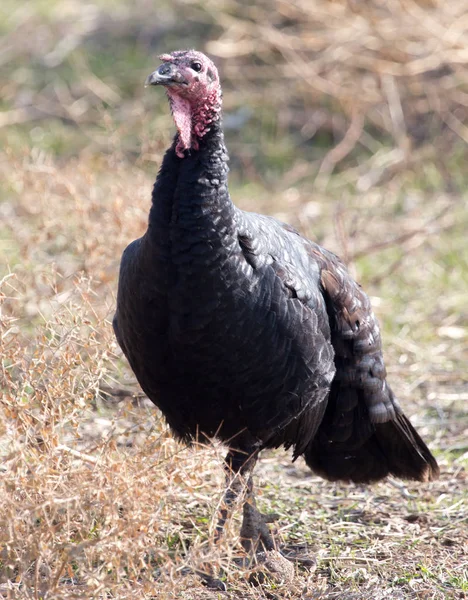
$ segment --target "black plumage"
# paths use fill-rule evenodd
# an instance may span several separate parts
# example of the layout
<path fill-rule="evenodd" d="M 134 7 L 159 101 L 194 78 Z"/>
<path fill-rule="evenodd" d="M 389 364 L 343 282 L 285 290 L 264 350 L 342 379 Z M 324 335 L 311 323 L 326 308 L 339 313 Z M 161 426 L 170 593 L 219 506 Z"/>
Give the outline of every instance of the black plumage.
<path fill-rule="evenodd" d="M 386 380 L 379 329 L 368 298 L 337 257 L 273 218 L 239 210 L 230 199 L 227 182 L 228 168 L 220 115 L 219 83 L 215 66 L 201 53 L 186 51 L 163 56 L 164 65 L 148 78 L 148 83 L 166 85 L 178 132 L 165 156 L 153 190 L 148 231 L 125 250 L 122 258 L 114 329 L 119 343 L 145 393 L 160 408 L 175 434 L 184 440 L 218 437 L 229 445 L 227 507 L 218 526 L 220 532 L 230 504 L 239 491 L 241 476 L 250 475 L 260 449 L 282 446 L 293 448 L 294 458 L 302 455 L 311 469 L 327 479 L 360 482 L 374 482 L 389 474 L 426 482 L 439 475 L 435 459 L 403 413 Z M 243 538 L 247 547 L 260 541 L 269 549 L 273 543 L 254 503 L 251 478 L 244 510 Z"/>

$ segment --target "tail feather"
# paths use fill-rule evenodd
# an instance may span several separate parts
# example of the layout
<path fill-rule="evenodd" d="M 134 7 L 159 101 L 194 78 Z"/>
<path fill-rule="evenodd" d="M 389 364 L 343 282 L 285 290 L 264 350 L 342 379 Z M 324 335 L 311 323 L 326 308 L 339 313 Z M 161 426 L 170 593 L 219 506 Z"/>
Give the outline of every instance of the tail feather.
<path fill-rule="evenodd" d="M 374 425 L 370 436 L 353 445 L 332 441 L 321 428 L 303 454 L 308 466 L 315 472 L 326 479 L 333 481 L 351 481 L 357 483 L 371 483 L 382 479 L 388 475 L 393 475 L 400 478 L 425 482 L 437 479 L 439 475 L 439 468 L 435 459 L 426 445 L 404 414 L 398 414 L 394 420 Z"/>

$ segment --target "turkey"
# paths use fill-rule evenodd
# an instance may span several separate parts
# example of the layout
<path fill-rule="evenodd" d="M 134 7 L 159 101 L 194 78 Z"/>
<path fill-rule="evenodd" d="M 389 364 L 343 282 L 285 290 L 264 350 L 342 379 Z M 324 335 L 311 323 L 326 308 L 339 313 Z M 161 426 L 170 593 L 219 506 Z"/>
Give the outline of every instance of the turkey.
<path fill-rule="evenodd" d="M 379 329 L 368 298 L 337 256 L 300 235 L 295 229 L 270 217 L 242 211 L 234 206 L 228 193 L 228 157 L 224 142 L 221 115 L 221 89 L 217 68 L 207 56 L 192 49 L 161 55 L 162 65 L 147 78 L 146 85 L 164 86 L 178 133 L 166 153 L 154 186 L 147 232 L 125 249 L 121 263 L 116 312 L 113 323 L 116 337 L 145 394 L 159 407 L 177 438 L 185 441 L 219 439 L 229 447 L 226 458 L 227 488 L 217 530 L 219 537 L 236 499 L 243 499 L 242 544 L 250 551 L 276 548 L 265 518 L 256 507 L 251 474 L 261 449 L 281 447 L 293 448 L 293 459 L 303 456 L 312 471 L 331 481 L 371 483 L 390 475 L 425 482 L 438 477 L 438 464 L 404 413 L 386 380 Z"/>

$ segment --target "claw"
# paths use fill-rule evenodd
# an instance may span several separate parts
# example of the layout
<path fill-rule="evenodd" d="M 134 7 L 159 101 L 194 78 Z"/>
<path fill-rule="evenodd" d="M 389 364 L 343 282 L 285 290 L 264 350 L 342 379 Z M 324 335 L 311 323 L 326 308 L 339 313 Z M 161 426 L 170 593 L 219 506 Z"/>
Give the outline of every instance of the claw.
<path fill-rule="evenodd" d="M 310 571 L 316 570 L 316 561 L 314 558 L 307 554 L 306 549 L 300 550 L 293 547 L 288 548 L 282 548 L 280 551 L 283 557 L 290 561 L 300 565 Z"/>
<path fill-rule="evenodd" d="M 226 584 L 221 580 L 211 575 L 204 571 L 198 569 L 194 569 L 189 567 L 184 567 L 182 570 L 182 574 L 185 575 L 195 574 L 199 577 L 203 585 L 208 588 L 220 591 L 227 591 Z"/>
<path fill-rule="evenodd" d="M 262 513 L 263 519 L 265 523 L 273 523 L 279 520 L 280 519 L 280 515 L 277 513 Z"/>
<path fill-rule="evenodd" d="M 210 589 L 221 591 L 227 591 L 227 587 L 225 583 L 221 580 L 211 576 L 205 573 L 197 572 L 202 581 L 203 585 Z"/>

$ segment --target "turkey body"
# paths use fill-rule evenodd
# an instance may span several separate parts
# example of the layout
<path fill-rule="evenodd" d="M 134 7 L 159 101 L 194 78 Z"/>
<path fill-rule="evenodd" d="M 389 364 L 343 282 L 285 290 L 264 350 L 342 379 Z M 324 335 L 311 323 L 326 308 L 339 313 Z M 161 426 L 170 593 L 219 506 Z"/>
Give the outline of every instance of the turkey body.
<path fill-rule="evenodd" d="M 148 229 L 144 236 L 128 246 L 122 258 L 114 329 L 119 342 L 144 392 L 160 408 L 177 437 L 187 440 L 217 437 L 232 447 L 248 454 L 266 447 L 294 447 L 294 456 L 304 455 L 308 465 L 323 477 L 369 483 L 390 474 L 426 481 L 437 475 L 437 465 L 429 451 L 404 414 L 386 381 L 379 330 L 368 299 L 338 258 L 273 218 L 242 211 L 233 206 L 227 187 L 227 157 L 220 120 L 201 139 L 197 151 L 187 151 L 181 158 L 176 150 L 177 136 L 164 158 L 154 189 Z"/>
<path fill-rule="evenodd" d="M 154 204 L 150 218 L 150 226 L 145 236 L 128 247 L 122 261 L 117 313 L 114 324 L 118 338 L 142 387 L 161 409 L 176 434 L 185 439 L 203 436 L 218 437 L 227 443 L 248 436 L 261 446 L 278 445 L 288 423 L 294 420 L 298 424 L 286 443 L 305 446 L 319 425 L 334 372 L 334 357 L 324 297 L 320 292 L 320 269 L 311 259 L 301 237 L 273 219 L 239 210 L 231 203 L 226 186 L 227 166 L 222 134 L 214 129 L 203 142 L 209 147 L 183 159 L 176 157 L 173 148 L 167 153 L 160 176 L 164 180 L 165 171 L 178 174 L 178 183 L 172 185 L 164 206 Z M 159 181 L 154 190 L 155 202 L 161 201 Z M 196 201 L 202 191 L 203 202 Z"/>

